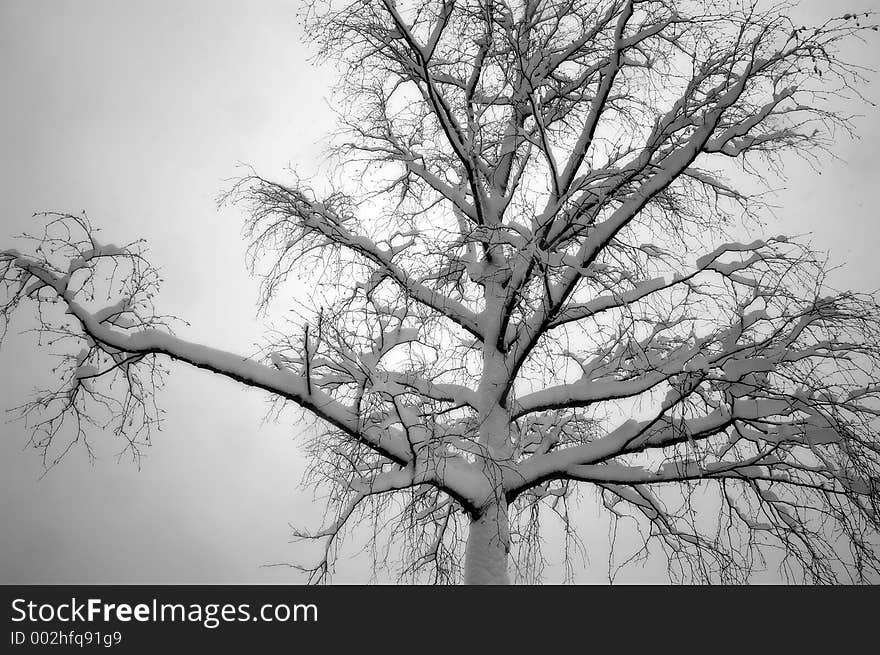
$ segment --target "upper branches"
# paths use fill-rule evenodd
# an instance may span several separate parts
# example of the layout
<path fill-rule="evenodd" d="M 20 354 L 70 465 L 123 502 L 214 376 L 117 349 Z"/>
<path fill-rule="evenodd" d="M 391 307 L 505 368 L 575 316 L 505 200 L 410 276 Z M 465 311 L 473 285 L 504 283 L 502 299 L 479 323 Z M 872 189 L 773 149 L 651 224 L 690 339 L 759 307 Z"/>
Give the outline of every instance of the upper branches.
<path fill-rule="evenodd" d="M 252 175 L 238 182 L 228 197 L 248 203 L 254 216 L 245 229 L 251 240 L 252 263 L 256 266 L 260 259 L 270 253 L 277 254 L 264 280 L 262 305 L 266 304 L 276 288 L 303 259 L 315 250 L 325 257 L 335 251 L 343 251 L 343 262 L 359 263 L 362 277 L 358 284 L 369 294 L 385 280 L 393 281 L 406 297 L 431 309 L 438 316 L 448 319 L 477 338 L 481 338 L 480 327 L 473 312 L 460 301 L 422 279 L 410 269 L 399 264 L 397 260 L 416 244 L 414 232 L 396 230 L 378 243 L 362 232 L 349 198 L 340 193 L 332 194 L 323 201 L 312 198 L 308 189 L 290 188 Z"/>
<path fill-rule="evenodd" d="M 517 342 L 510 366 L 516 371 L 546 330 L 571 301 L 591 263 L 601 260 L 620 233 L 646 226 L 645 215 L 690 183 L 739 199 L 744 197 L 708 172 L 690 177 L 698 160 L 709 163 L 714 155 L 741 160 L 754 155 L 774 156 L 788 149 L 803 154 L 822 146 L 828 130 L 846 126 L 845 116 L 831 110 L 828 99 L 852 91 L 860 72 L 834 57 L 835 44 L 866 28 L 849 15 L 808 30 L 791 24 L 777 6 L 760 10 L 755 3 L 714 13 L 699 2 L 420 2 L 400 4 L 365 0 L 324 11 L 316 4 L 309 23 L 326 48 L 348 66 L 345 89 L 351 99 L 340 155 L 361 155 L 370 169 L 371 193 L 395 201 L 394 212 L 431 212 L 435 220 L 445 221 L 445 263 L 476 286 L 496 285 L 489 295 L 500 296 L 501 349 Z M 670 212 L 680 221 L 684 212 Z"/>

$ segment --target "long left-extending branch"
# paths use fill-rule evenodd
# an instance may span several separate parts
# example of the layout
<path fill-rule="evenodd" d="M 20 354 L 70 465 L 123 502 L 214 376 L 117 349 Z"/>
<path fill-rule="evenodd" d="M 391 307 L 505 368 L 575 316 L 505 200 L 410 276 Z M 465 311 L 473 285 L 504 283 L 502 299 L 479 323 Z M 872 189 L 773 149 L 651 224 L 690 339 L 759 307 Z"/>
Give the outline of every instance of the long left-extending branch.
<path fill-rule="evenodd" d="M 363 415 L 358 406 L 342 403 L 303 374 L 288 367 L 280 357 L 271 357 L 271 364 L 263 364 L 251 358 L 181 339 L 168 331 L 163 321 L 152 314 L 150 299 L 159 280 L 139 249 L 99 244 L 85 217 L 53 214 L 50 226 L 59 236 L 44 235 L 37 255 L 28 255 L 16 250 L 0 250 L 0 272 L 6 297 L 1 308 L 5 328 L 13 312 L 29 300 L 37 302 L 42 332 L 79 341 L 86 346 L 80 355 L 72 355 L 70 405 L 81 387 L 88 391 L 99 378 L 151 356 L 164 356 L 223 376 L 291 401 L 398 466 L 414 466 L 411 443 L 379 417 Z M 479 476 L 464 460 L 448 457 L 442 477 L 420 472 L 416 484 L 434 484 L 470 508 L 479 500 L 471 492 L 482 489 Z M 115 279 L 122 283 L 121 299 L 97 310 L 89 307 L 102 280 Z M 48 306 L 59 302 L 66 308 L 63 316 L 53 316 Z M 427 382 L 424 391 L 436 391 Z M 73 326 L 64 316 L 73 317 Z"/>

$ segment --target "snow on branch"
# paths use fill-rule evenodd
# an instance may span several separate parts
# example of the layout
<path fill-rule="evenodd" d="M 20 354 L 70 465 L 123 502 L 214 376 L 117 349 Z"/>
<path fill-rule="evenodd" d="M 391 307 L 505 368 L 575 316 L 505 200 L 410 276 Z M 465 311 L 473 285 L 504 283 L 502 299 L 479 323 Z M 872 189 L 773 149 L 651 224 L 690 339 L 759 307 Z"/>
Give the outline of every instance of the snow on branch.
<path fill-rule="evenodd" d="M 36 255 L 27 255 L 15 250 L 0 251 L 0 263 L 6 298 L 3 307 L 4 326 L 14 311 L 30 300 L 35 303 L 42 321 L 39 331 L 52 341 L 71 340 L 85 345 L 78 355 L 62 355 L 68 375 L 61 390 L 44 394 L 21 410 L 26 414 L 40 417 L 34 428 L 34 444 L 48 454 L 52 442 L 68 421 L 75 424 L 75 438 L 49 463 L 55 463 L 77 441 L 86 440 L 85 425 L 92 423 L 88 401 L 104 406 L 116 422 L 115 433 L 128 436 L 128 447 L 136 452 L 139 436 L 159 420 L 148 412 L 159 377 L 155 362 L 156 356 L 165 356 L 266 391 L 293 402 L 392 461 L 402 463 L 410 461 L 411 447 L 402 436 L 358 415 L 358 408 L 342 403 L 274 356 L 271 365 L 182 339 L 167 331 L 167 321 L 152 314 L 152 297 L 160 280 L 141 252 L 134 247 L 101 246 L 85 216 L 51 215 Z M 95 299 L 98 264 L 111 266 L 111 284 L 105 294 L 119 293 L 112 286 L 112 280 L 117 278 L 126 293 L 121 300 L 94 310 L 90 306 Z M 96 378 L 112 377 L 110 385 L 121 379 L 128 390 L 123 401 L 116 401 L 111 390 L 100 392 L 93 388 Z M 65 309 L 61 317 L 44 312 L 44 305 L 59 304 Z M 451 463 L 449 477 L 468 476 L 468 470 Z M 469 489 L 452 491 L 467 503 Z"/>
<path fill-rule="evenodd" d="M 375 277 L 392 279 L 408 297 L 423 304 L 480 339 L 480 328 L 473 312 L 460 302 L 413 278 L 410 273 L 395 262 L 397 255 L 409 248 L 407 244 L 381 246 L 370 238 L 357 232 L 357 223 L 350 202 L 344 195 L 336 194 L 322 201 L 311 199 L 308 191 L 287 187 L 252 175 L 238 182 L 227 197 L 232 200 L 245 202 L 250 206 L 253 217 L 246 227 L 247 234 L 252 240 L 251 249 L 253 261 L 270 252 L 279 254 L 264 278 L 263 304 L 269 301 L 278 285 L 285 281 L 290 272 L 305 255 L 314 250 L 329 251 L 340 248 L 360 256 L 368 264 L 363 283 L 373 285 Z"/>

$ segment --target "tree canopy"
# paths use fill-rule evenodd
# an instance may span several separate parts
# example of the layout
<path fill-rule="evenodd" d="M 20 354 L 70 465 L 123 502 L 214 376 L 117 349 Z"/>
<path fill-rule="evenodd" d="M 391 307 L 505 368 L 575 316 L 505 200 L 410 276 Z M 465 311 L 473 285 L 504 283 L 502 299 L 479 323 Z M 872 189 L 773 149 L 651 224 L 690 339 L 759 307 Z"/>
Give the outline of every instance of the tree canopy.
<path fill-rule="evenodd" d="M 824 257 L 786 235 L 755 237 L 767 212 L 766 184 L 792 155 L 819 162 L 852 124 L 842 108 L 860 98 L 863 69 L 838 55 L 838 46 L 877 29 L 869 15 L 844 14 L 809 28 L 790 21 L 787 4 L 653 0 L 413 0 L 311 3 L 304 8 L 307 31 L 340 72 L 339 130 L 328 152 L 329 176 L 275 181 L 253 172 L 238 181 L 224 198 L 245 209 L 250 269 L 262 279 L 261 305 L 282 302 L 290 284 L 310 284 L 314 303 L 285 329 L 268 335 L 262 361 L 179 339 L 153 304 L 161 282 L 141 243 L 104 245 L 85 215 L 49 214 L 27 250 L 2 250 L 3 316 L 31 307 L 46 337 L 68 343 L 58 387 L 23 409 L 37 418 L 32 442 L 54 463 L 92 428 L 108 427 L 136 452 L 159 419 L 154 401 L 163 359 L 181 361 L 233 379 L 309 411 L 323 428 L 308 448 L 315 482 L 330 493 L 327 525 L 297 535 L 323 544 L 317 561 L 299 563 L 318 582 L 330 573 L 336 545 L 348 524 L 361 518 L 400 541 L 403 577 L 444 582 L 499 582 L 540 580 L 542 531 L 549 516 L 560 521 L 567 541 L 579 543 L 571 519 L 578 489 L 590 490 L 615 521 L 635 521 L 647 552 L 664 551 L 675 580 L 742 582 L 767 558 L 794 581 L 875 581 L 878 571 L 880 308 L 872 296 L 828 287 Z"/>

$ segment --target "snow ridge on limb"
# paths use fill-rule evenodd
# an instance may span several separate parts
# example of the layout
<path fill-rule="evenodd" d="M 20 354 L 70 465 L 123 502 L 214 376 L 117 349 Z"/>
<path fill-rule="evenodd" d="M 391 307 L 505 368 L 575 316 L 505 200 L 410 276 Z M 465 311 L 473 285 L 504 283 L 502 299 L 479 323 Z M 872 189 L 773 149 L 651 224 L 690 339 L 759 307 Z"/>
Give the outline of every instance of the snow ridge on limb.
<path fill-rule="evenodd" d="M 595 483 L 652 523 L 651 534 L 664 549 L 691 554 L 690 564 L 709 556 L 714 563 L 710 570 L 721 576 L 720 562 L 745 572 L 745 561 L 735 561 L 739 545 L 705 536 L 706 522 L 698 522 L 691 511 L 668 509 L 650 489 L 717 487 L 728 513 L 721 518 L 747 537 L 749 557 L 757 557 L 762 547 L 776 540 L 783 549 L 786 572 L 805 571 L 814 581 L 830 582 L 844 575 L 860 581 L 874 566 L 850 568 L 835 538 L 826 531 L 832 519 L 840 522 L 865 563 L 876 557 L 869 536 L 877 530 L 877 418 L 880 414 L 880 395 L 876 384 L 863 385 L 865 380 L 876 380 L 880 362 L 878 344 L 880 311 L 871 299 L 842 294 L 835 297 L 821 297 L 775 317 L 763 311 L 744 316 L 728 330 L 711 335 L 698 349 L 687 348 L 681 359 L 670 357 L 681 373 L 661 370 L 670 360 L 658 360 L 653 371 L 616 385 L 581 383 L 584 393 L 579 399 L 557 395 L 560 407 L 613 402 L 628 387 L 655 383 L 658 388 L 644 399 L 655 404 L 647 419 L 627 421 L 588 442 L 525 456 L 516 470 L 521 479 L 510 478 L 510 497 L 516 497 L 525 489 L 562 479 Z M 752 512 L 761 513 L 761 521 L 754 520 Z"/>
<path fill-rule="evenodd" d="M 40 242 L 55 245 L 48 254 L 41 245 L 36 254 L 26 255 L 16 250 L 0 251 L 0 270 L 6 291 L 2 314 L 5 326 L 13 311 L 29 300 L 36 302 L 41 317 L 40 332 L 59 338 L 73 339 L 87 346 L 75 356 L 65 356 L 69 373 L 61 390 L 41 396 L 21 410 L 27 415 L 59 403 L 58 412 L 36 424 L 33 442 L 48 454 L 67 417 L 78 425 L 75 437 L 51 463 L 56 463 L 76 441 L 86 438 L 83 422 L 88 420 L 89 407 L 78 400 L 85 396 L 110 408 L 111 395 L 91 389 L 95 380 L 109 375 L 112 384 L 122 372 L 129 385 L 128 398 L 118 407 L 113 407 L 118 424 L 115 432 L 125 436 L 132 425 L 131 404 L 142 405 L 140 422 L 127 442 L 133 456 L 150 441 L 138 442 L 137 437 L 159 421 L 145 409 L 157 387 L 156 356 L 164 356 L 216 373 L 296 403 L 330 425 L 399 465 L 414 465 L 411 446 L 402 435 L 379 424 L 374 416 L 367 422 L 355 408 L 337 400 L 322 387 L 320 378 L 311 380 L 291 369 L 278 353 L 273 353 L 265 364 L 246 357 L 181 339 L 170 332 L 166 320 L 152 314 L 151 298 L 158 288 L 159 278 L 139 248 L 100 245 L 86 217 L 54 213 Z M 97 265 L 110 266 L 122 282 L 123 298 L 100 309 L 89 309 L 95 298 L 95 279 L 101 280 Z M 446 478 L 468 477 L 466 463 L 448 461 Z M 428 391 L 437 387 L 446 395 L 458 398 L 455 387 L 408 381 Z M 466 483 L 460 492 L 451 483 L 450 492 L 466 505 L 472 502 Z M 147 361 L 154 383 L 149 389 L 136 369 Z M 65 308 L 62 317 L 41 311 L 44 305 L 59 303 Z M 420 479 L 426 483 L 440 482 L 424 471 Z M 121 290 L 111 288 L 105 292 L 108 296 Z"/>

